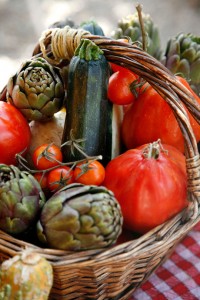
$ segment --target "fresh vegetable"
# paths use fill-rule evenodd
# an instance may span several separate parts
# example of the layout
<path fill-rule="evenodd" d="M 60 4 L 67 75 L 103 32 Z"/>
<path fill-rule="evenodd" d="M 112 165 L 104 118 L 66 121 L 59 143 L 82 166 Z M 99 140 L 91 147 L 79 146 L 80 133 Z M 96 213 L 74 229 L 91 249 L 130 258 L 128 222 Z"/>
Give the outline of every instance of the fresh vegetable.
<path fill-rule="evenodd" d="M 47 183 L 48 189 L 52 192 L 54 192 L 60 189 L 69 184 L 73 183 L 74 179 L 74 176 L 73 171 L 70 167 L 66 166 L 60 166 L 48 172 L 47 179 Z"/>
<path fill-rule="evenodd" d="M 17 73 L 9 79 L 7 86 L 7 101 L 9 102 L 21 111 L 22 114 L 29 120 L 40 120 L 44 121 L 50 119 L 57 112 L 62 108 L 65 95 L 64 87 L 59 71 L 59 69 L 49 64 L 45 59 L 41 58 L 36 58 L 24 62 Z"/>
<path fill-rule="evenodd" d="M 87 31 L 88 31 L 93 35 L 105 36 L 104 35 L 104 33 L 102 28 L 97 22 L 93 20 L 88 20 L 90 21 L 85 21 L 81 23 L 80 27 Z"/>
<path fill-rule="evenodd" d="M 21 113 L 20 111 L 10 104 L 2 101 L 0 101 L 0 154 L 0 163 L 11 164 L 15 165 L 17 162 L 15 156 L 18 153 L 22 152 L 25 154 L 30 144 L 31 136 L 30 129 L 27 121 Z"/>
<path fill-rule="evenodd" d="M 34 166 L 32 160 L 32 155 L 35 149 L 39 146 L 43 144 L 49 144 L 53 143 L 59 147 L 61 146 L 61 143 L 66 113 L 64 110 L 57 112 L 51 119 L 45 122 L 36 121 L 32 121 L 29 123 L 31 134 L 31 138 L 30 145 L 26 154 L 26 159 L 30 167 L 33 168 Z"/>
<path fill-rule="evenodd" d="M 125 68 L 126 70 L 128 69 L 124 67 L 116 64 L 114 63 L 110 63 L 110 65 L 112 72 L 117 72 L 122 70 L 123 72 Z"/>
<path fill-rule="evenodd" d="M 67 115 L 63 135 L 62 144 L 71 140 L 78 140 L 83 151 L 89 156 L 103 155 L 103 163 L 107 163 L 112 156 L 119 152 L 120 141 L 119 136 L 120 113 L 118 108 L 114 108 L 107 98 L 107 88 L 110 71 L 109 65 L 99 47 L 92 42 L 88 40 L 83 39 L 76 51 L 75 56 L 71 59 L 69 67 L 68 88 L 68 95 L 66 103 L 66 107 Z M 63 151 L 64 161 L 70 161 L 84 158 L 84 156 L 74 148 L 72 143 L 72 148 L 67 145 L 62 147 Z"/>
<path fill-rule="evenodd" d="M 112 72 L 115 72 L 127 70 L 128 69 L 120 65 L 114 63 L 110 63 L 110 65 Z"/>
<path fill-rule="evenodd" d="M 106 167 L 106 172 L 104 184 L 108 189 L 112 190 L 121 207 L 124 220 L 124 226 L 128 229 L 138 233 L 142 234 L 152 229 L 156 226 L 168 220 L 182 210 L 188 205 L 187 196 L 187 179 L 185 161 L 184 155 L 175 148 L 165 144 L 161 145 L 158 141 L 151 144 L 147 144 L 137 148 L 129 150 L 110 161 Z"/>
<path fill-rule="evenodd" d="M 77 164 L 74 170 L 74 176 L 75 182 L 76 182 L 88 185 L 100 185 L 103 183 L 105 176 L 105 170 L 104 166 L 98 161 L 96 160 L 94 161 L 88 161 L 81 163 Z"/>
<path fill-rule="evenodd" d="M 66 26 L 70 26 L 72 28 L 76 28 L 77 26 L 74 21 L 74 20 L 68 18 L 64 18 L 64 19 L 57 21 L 49 25 L 48 28 L 64 28 Z M 39 53 L 35 53 L 35 55 L 37 54 Z"/>
<path fill-rule="evenodd" d="M 50 247 L 57 249 L 70 250 L 79 250 L 101 248 L 114 244 L 121 232 L 122 226 L 122 216 L 120 207 L 112 192 L 103 187 L 74 183 L 67 186 L 55 193 L 53 195 L 45 204 L 41 213 L 37 226 L 38 237 L 42 242 Z"/>
<path fill-rule="evenodd" d="M 120 71 L 116 72 L 115 72 L 111 75 L 109 79 L 108 90 L 108 97 L 111 102 L 116 104 L 119 105 L 127 105 L 133 103 L 135 99 L 137 96 L 139 89 L 139 83 L 138 76 L 129 70 L 121 67 Z"/>
<path fill-rule="evenodd" d="M 59 147 L 54 144 L 42 144 L 35 149 L 32 156 L 32 160 L 34 165 L 36 169 L 41 170 L 45 170 L 56 166 L 60 164 L 61 163 L 63 158 L 62 153 L 60 147 Z"/>
<path fill-rule="evenodd" d="M 142 47 L 143 39 L 143 38 L 140 21 L 138 16 L 138 12 L 126 16 L 119 20 L 117 27 L 111 34 L 112 37 L 116 39 L 120 39 L 125 37 L 129 37 L 132 41 L 133 42 L 137 43 L 138 46 Z M 144 31 L 146 35 L 147 39 L 147 52 L 153 56 L 158 59 L 161 57 L 162 50 L 161 49 L 161 43 L 159 30 L 158 28 L 153 21 L 150 15 L 148 14 L 142 13 L 142 18 L 144 25 Z"/>
<path fill-rule="evenodd" d="M 34 174 L 33 173 L 34 178 L 38 181 L 42 189 L 42 190 L 46 190 L 48 189 L 47 180 L 47 173 L 43 172 L 38 172 Z"/>
<path fill-rule="evenodd" d="M 172 73 L 181 75 L 183 77 L 187 80 L 191 87 L 197 95 L 200 95 L 200 37 L 190 33 L 186 34 L 185 33 L 181 33 L 176 36 L 169 39 L 166 49 L 161 61 Z"/>
<path fill-rule="evenodd" d="M 4 261 L 0 268 L 0 300 L 18 299 L 21 300 L 47 300 L 49 296 L 51 289 L 53 285 L 53 269 L 50 263 L 43 257 L 37 253 L 30 250 L 23 250 L 23 251 L 11 258 Z"/>
<path fill-rule="evenodd" d="M 122 138 L 125 145 L 128 149 L 137 147 L 146 143 L 150 143 L 160 138 L 163 143 L 169 144 L 175 147 L 179 150 L 184 153 L 184 138 L 174 114 L 171 108 L 163 98 L 158 94 L 156 90 L 147 83 L 143 88 L 143 92 L 139 94 L 137 99 L 129 108 L 126 112 L 122 124 Z M 197 141 L 197 143 L 200 139 L 200 125 L 194 119 L 191 115 L 187 109 L 191 125 Z M 177 76 L 177 79 L 189 89 L 193 94 L 196 100 L 200 103 L 200 99 L 191 89 L 188 84 L 186 80 Z"/>
<path fill-rule="evenodd" d="M 10 166 L 2 164 L 0 164 L 0 229 L 8 233 L 13 234 L 18 234 L 26 231 L 35 221 L 40 211 L 46 200 L 43 192 L 37 180 L 30 174 L 14 166 Z"/>

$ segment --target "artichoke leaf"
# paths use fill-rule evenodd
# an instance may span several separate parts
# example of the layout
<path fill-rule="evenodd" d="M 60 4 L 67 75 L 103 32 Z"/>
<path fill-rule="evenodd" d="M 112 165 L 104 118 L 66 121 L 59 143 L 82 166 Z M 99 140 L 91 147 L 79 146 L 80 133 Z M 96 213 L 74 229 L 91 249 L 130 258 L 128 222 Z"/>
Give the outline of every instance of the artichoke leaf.
<path fill-rule="evenodd" d="M 80 223 L 79 216 L 78 212 L 71 208 L 70 206 L 66 205 L 65 205 L 61 211 L 50 219 L 49 220 L 46 224 L 46 229 L 52 229 L 64 231 L 64 230 L 73 234 L 79 231 L 80 229 Z"/>
<path fill-rule="evenodd" d="M 29 107 L 28 99 L 27 98 L 24 92 L 21 91 L 19 86 L 17 85 L 15 85 L 13 89 L 11 97 L 11 101 L 9 101 L 15 105 L 15 106 L 20 108 L 21 109 Z"/>
<path fill-rule="evenodd" d="M 46 238 L 47 242 L 51 247 L 56 249 L 59 245 L 59 249 L 64 250 L 71 250 L 71 251 L 80 249 L 81 243 L 78 239 L 74 239 L 73 235 L 71 233 L 64 231 L 59 231 L 52 229 L 48 230 L 45 230 Z M 51 238 L 54 237 L 53 239 Z"/>

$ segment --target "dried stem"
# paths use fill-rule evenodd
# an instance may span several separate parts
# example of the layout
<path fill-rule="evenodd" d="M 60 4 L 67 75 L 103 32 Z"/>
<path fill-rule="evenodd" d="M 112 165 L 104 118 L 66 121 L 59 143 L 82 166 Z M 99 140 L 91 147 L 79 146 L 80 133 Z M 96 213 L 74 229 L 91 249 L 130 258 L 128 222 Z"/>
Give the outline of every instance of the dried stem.
<path fill-rule="evenodd" d="M 24 169 L 30 173 L 39 173 L 48 172 L 54 169 L 55 169 L 59 166 L 72 166 L 73 169 L 77 164 L 87 161 L 85 160 L 102 160 L 102 155 L 94 156 L 86 156 L 86 158 L 80 160 L 68 162 L 65 163 L 57 161 L 59 162 L 59 165 L 57 165 L 53 167 L 47 169 L 41 170 L 34 170 L 28 167 L 27 162 L 22 156 L 21 154 L 16 154 L 16 158 L 18 162 Z"/>
<path fill-rule="evenodd" d="M 142 47 L 144 51 L 147 51 L 147 36 L 145 30 L 143 19 L 142 14 L 142 7 L 139 3 L 136 7 L 138 14 L 139 21 L 141 29 L 142 37 Z"/>

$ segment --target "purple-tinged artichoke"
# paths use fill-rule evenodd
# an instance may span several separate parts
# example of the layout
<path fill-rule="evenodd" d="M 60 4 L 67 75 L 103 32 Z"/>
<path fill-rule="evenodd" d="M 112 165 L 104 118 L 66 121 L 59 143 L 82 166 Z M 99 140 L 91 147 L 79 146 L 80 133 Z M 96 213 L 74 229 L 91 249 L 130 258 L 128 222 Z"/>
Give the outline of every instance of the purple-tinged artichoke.
<path fill-rule="evenodd" d="M 0 229 L 8 233 L 13 234 L 19 234 L 25 232 L 33 223 L 38 217 L 39 213 L 45 202 L 45 197 L 40 185 L 36 179 L 32 175 L 27 172 L 23 171 L 16 167 L 11 165 L 0 164 Z"/>
<path fill-rule="evenodd" d="M 65 92 L 64 85 L 60 72 L 59 68 L 55 67 L 50 64 L 43 58 L 38 58 L 25 61 L 17 73 L 9 79 L 7 86 L 7 101 L 9 102 L 21 111 L 28 121 L 34 120 L 41 121 L 45 121 L 52 118 L 55 113 L 61 110 L 65 96 Z"/>
<path fill-rule="evenodd" d="M 121 232 L 122 226 L 122 214 L 119 204 L 115 198 L 113 193 L 104 187 L 78 184 L 77 183 L 68 185 L 61 190 L 55 193 L 45 204 L 41 212 L 40 219 L 37 224 L 38 237 L 40 241 L 55 249 L 71 250 L 85 250 L 106 247 L 115 243 Z"/>

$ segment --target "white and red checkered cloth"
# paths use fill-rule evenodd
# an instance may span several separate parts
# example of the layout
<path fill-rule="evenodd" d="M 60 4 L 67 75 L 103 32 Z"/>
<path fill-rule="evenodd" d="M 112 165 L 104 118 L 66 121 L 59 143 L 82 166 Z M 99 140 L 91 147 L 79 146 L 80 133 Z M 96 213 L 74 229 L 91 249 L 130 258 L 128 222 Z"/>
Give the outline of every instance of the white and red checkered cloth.
<path fill-rule="evenodd" d="M 129 300 L 189 300 L 195 300 L 200 299 L 200 224 L 197 224 L 182 241 L 177 247 L 169 259 L 153 273 L 145 283 L 133 293 L 132 297 Z"/>

